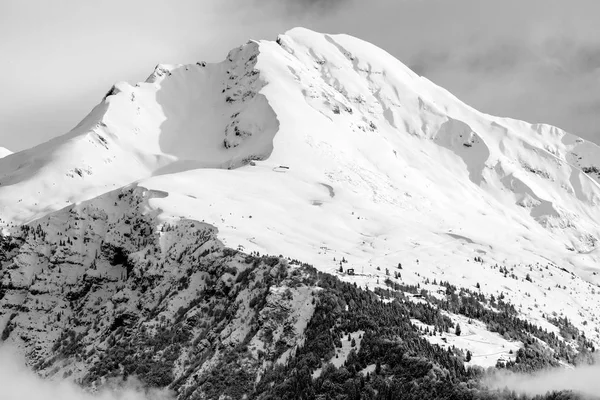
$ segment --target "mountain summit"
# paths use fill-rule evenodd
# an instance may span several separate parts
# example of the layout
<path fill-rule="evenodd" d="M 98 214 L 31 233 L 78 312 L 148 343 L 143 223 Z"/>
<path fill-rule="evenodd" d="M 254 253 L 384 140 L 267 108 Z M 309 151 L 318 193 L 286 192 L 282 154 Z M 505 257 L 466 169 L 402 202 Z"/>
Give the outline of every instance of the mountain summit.
<path fill-rule="evenodd" d="M 11 154 L 13 152 L 3 147 L 0 147 L 0 158 L 6 157 L 7 156 Z"/>
<path fill-rule="evenodd" d="M 354 271 L 340 277 L 361 286 L 380 287 L 390 275 L 386 268 L 402 266 L 402 282 L 415 285 L 440 280 L 518 302 L 518 312 L 547 329 L 556 329 L 546 319 L 553 311 L 564 314 L 592 340 L 600 342 L 598 335 L 586 321 L 600 318 L 595 289 L 600 263 L 600 147 L 555 127 L 491 116 L 473 109 L 372 44 L 346 35 L 327 35 L 296 27 L 272 41 L 252 41 L 231 51 L 221 64 L 159 65 L 144 83 L 117 83 L 83 121 L 67 134 L 36 147 L 0 159 L 0 223 L 13 235 L 23 223 L 32 236 L 10 269 L 11 290 L 40 290 L 39 277 L 54 261 L 70 265 L 44 282 L 57 295 L 62 282 L 88 282 L 87 291 L 100 279 L 98 253 L 127 269 L 117 273 L 107 265 L 106 272 L 115 282 L 137 270 L 163 277 L 162 266 L 189 256 L 195 240 L 178 238 L 168 227 L 188 220 L 177 236 L 199 226 L 211 231 L 209 239 L 246 253 L 278 254 L 308 263 L 325 272 Z M 114 305 L 148 296 L 114 284 Z M 41 361 L 50 354 L 50 341 L 36 348 L 25 333 L 22 345 Z M 24 297 L 15 294 L 0 301 L 7 310 L 23 306 Z M 88 295 L 80 288 L 73 291 L 74 302 Z M 21 322 L 21 333 L 42 329 Z M 43 251 L 28 251 L 44 238 Z M 551 299 L 545 296 L 549 288 L 558 287 Z M 60 250 L 67 240 L 72 251 Z M 294 294 L 304 305 L 304 293 Z M 161 293 L 153 292 L 152 301 L 160 299 Z M 152 251 L 143 247 L 152 241 Z"/>
<path fill-rule="evenodd" d="M 397 250 L 397 236 L 415 241 L 443 242 L 450 231 L 485 245 L 556 253 L 564 258 L 576 254 L 594 254 L 600 234 L 600 198 L 599 147 L 554 127 L 489 116 L 471 108 L 375 46 L 347 35 L 325 35 L 297 27 L 271 41 L 250 42 L 230 52 L 225 61 L 217 64 L 159 65 L 145 82 L 134 85 L 116 84 L 97 107 L 72 131 L 39 146 L 0 160 L 0 214 L 5 223 L 25 223 L 72 203 L 83 201 L 133 182 L 170 193 L 165 201 L 183 212 L 182 202 L 170 200 L 182 195 L 196 204 L 182 214 L 220 225 L 218 215 L 231 213 L 225 226 L 234 226 L 239 244 L 252 248 L 251 238 L 263 250 L 280 244 L 260 235 L 277 231 L 293 247 L 330 247 L 342 252 L 377 255 Z M 307 223 L 298 233 L 295 221 L 301 220 Z M 254 220 L 242 220 L 243 214 L 254 214 Z"/>

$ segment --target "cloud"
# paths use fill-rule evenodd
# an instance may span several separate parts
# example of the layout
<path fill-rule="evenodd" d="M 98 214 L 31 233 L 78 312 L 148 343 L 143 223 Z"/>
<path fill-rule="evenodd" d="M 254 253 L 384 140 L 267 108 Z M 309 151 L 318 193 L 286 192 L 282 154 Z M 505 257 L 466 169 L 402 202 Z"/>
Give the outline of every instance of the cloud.
<path fill-rule="evenodd" d="M 176 397 L 164 390 L 146 390 L 137 382 L 129 380 L 118 387 L 108 388 L 93 394 L 84 391 L 77 385 L 66 380 L 45 380 L 36 375 L 24 365 L 23 361 L 14 350 L 4 345 L 0 347 L 0 398 L 8 400 L 171 400 Z"/>
<path fill-rule="evenodd" d="M 0 398 L 8 400 L 175 400 L 175 395 L 164 390 L 146 389 L 139 382 L 132 380 L 105 388 L 94 394 L 85 391 L 80 387 L 72 382 L 65 380 L 42 379 L 25 366 L 22 359 L 15 350 L 3 344 L 0 348 Z M 532 396 L 545 394 L 555 391 L 570 391 L 583 395 L 590 399 L 600 399 L 600 365 L 590 365 L 568 369 L 564 368 L 548 370 L 531 374 L 519 374 L 506 371 L 499 371 L 484 380 L 483 384 L 491 390 L 508 390 Z"/>
<path fill-rule="evenodd" d="M 281 1 L 267 0 L 256 0 L 256 5 L 260 7 L 264 7 L 266 6 L 271 7 L 277 4 L 284 4 L 282 10 L 287 14 L 293 16 L 318 13 L 334 13 L 341 7 L 352 4 L 353 0 L 285 0 Z"/>
<path fill-rule="evenodd" d="M 569 369 L 562 368 L 539 372 L 534 374 L 518 374 L 507 372 L 499 372 L 487 380 L 484 384 L 491 389 L 501 390 L 506 389 L 519 393 L 533 396 L 538 395 L 542 395 L 556 391 L 571 391 L 591 399 L 598 399 L 600 395 L 600 366 L 596 365 L 584 366 Z"/>

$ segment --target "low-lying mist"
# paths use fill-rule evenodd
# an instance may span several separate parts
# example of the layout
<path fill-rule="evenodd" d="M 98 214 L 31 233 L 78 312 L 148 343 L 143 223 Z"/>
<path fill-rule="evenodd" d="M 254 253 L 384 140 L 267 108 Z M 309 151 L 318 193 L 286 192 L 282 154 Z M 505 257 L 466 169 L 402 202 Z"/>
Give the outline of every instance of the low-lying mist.
<path fill-rule="evenodd" d="M 139 382 L 131 379 L 118 385 L 109 385 L 96 393 L 88 393 L 75 383 L 63 379 L 55 380 L 42 378 L 26 367 L 22 358 L 16 355 L 15 351 L 7 346 L 0 346 L 0 399 L 5 400 L 174 400 L 176 395 L 165 390 L 147 389 Z M 568 369 L 564 368 L 548 370 L 530 374 L 524 374 L 501 371 L 484 380 L 483 384 L 491 390 L 508 390 L 531 396 L 542 395 L 555 391 L 571 391 L 581 395 L 590 400 L 600 399 L 600 365 L 591 365 Z"/>
<path fill-rule="evenodd" d="M 0 346 L 0 399 L 5 400 L 173 400 L 175 396 L 164 390 L 145 389 L 138 381 L 130 380 L 117 387 L 107 387 L 94 394 L 85 391 L 75 383 L 63 379 L 59 380 L 43 379 L 26 367 L 21 357 L 17 356 L 16 352 L 5 346 Z"/>
<path fill-rule="evenodd" d="M 491 389 L 507 389 L 522 394 L 533 395 L 543 395 L 555 391 L 571 391 L 590 399 L 600 399 L 600 365 L 587 365 L 569 369 L 563 368 L 552 369 L 530 374 L 522 374 L 506 372 L 499 372 L 492 377 L 485 380 L 484 384 Z"/>

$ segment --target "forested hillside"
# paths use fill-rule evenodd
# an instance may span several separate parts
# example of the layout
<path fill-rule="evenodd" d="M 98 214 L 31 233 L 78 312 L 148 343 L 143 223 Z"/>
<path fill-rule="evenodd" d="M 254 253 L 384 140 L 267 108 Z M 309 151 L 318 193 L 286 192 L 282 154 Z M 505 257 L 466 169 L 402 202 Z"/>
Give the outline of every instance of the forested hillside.
<path fill-rule="evenodd" d="M 149 199 L 160 194 L 133 188 L 116 192 L 99 200 L 68 208 L 2 238 L 1 263 L 0 313 L 7 320 L 1 339 L 23 348 L 32 366 L 45 377 L 62 376 L 93 390 L 113 381 L 135 376 L 149 387 L 165 387 L 176 391 L 178 399 L 257 398 L 262 399 L 309 398 L 438 399 L 516 399 L 516 394 L 488 390 L 479 382 L 497 369 L 528 372 L 563 364 L 589 363 L 595 346 L 569 320 L 549 317 L 558 335 L 522 318 L 507 298 L 497 298 L 442 282 L 425 282 L 428 288 L 403 283 L 400 266 L 380 285 L 370 289 L 343 281 L 312 266 L 287 257 L 250 254 L 226 247 L 217 239 L 215 230 L 199 221 L 183 220 L 165 224 L 151 215 L 138 212 Z M 509 359 L 499 359 L 495 367 L 479 368 L 469 349 L 433 343 L 438 337 L 449 344 L 472 324 L 484 324 L 486 329 L 519 348 Z M 542 398 L 577 398 L 575 393 L 559 393 Z M 468 321 L 461 327 L 456 318 Z"/>

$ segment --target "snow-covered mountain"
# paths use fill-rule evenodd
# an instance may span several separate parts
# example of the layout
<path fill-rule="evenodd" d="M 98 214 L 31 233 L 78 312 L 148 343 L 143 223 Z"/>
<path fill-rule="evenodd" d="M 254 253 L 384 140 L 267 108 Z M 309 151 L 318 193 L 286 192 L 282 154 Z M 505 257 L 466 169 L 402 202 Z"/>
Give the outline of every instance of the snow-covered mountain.
<path fill-rule="evenodd" d="M 588 253 L 597 247 L 600 196 L 599 147 L 554 127 L 489 116 L 474 110 L 428 80 L 417 75 L 381 49 L 346 35 L 324 35 L 297 28 L 271 42 L 252 42 L 232 51 L 224 62 L 217 64 L 158 66 L 146 82 L 131 86 L 123 82 L 114 86 L 100 104 L 71 132 L 34 148 L 3 159 L 0 163 L 1 214 L 7 222 L 26 222 L 73 203 L 150 176 L 163 176 L 138 183 L 143 186 L 158 186 L 188 179 L 191 183 L 167 188 L 169 193 L 191 191 L 220 182 L 242 193 L 242 197 L 257 197 L 240 188 L 259 185 L 263 197 L 276 196 L 291 206 L 314 222 L 324 210 L 341 218 L 374 204 L 387 223 L 369 222 L 377 228 L 363 228 L 374 216 L 347 229 L 351 232 L 379 231 L 378 238 L 405 219 L 432 223 L 426 230 L 437 234 L 464 229 L 464 235 L 483 239 L 480 229 L 474 234 L 468 225 L 498 225 L 491 240 L 501 242 L 529 235 L 532 242 L 550 242 L 549 250 L 566 247 Z M 202 190 L 204 199 L 220 200 L 223 190 Z M 307 192 L 296 198 L 266 192 L 286 190 Z M 254 211 L 250 200 L 243 203 L 247 211 Z M 279 208 L 294 217 L 286 203 Z M 247 164 L 252 160 L 259 161 L 254 169 Z M 209 217 L 204 210 L 195 216 Z"/>
<path fill-rule="evenodd" d="M 160 228 L 191 220 L 217 228 L 216 237 L 228 247 L 247 252 L 278 254 L 309 263 L 330 274 L 351 268 L 356 274 L 339 274 L 342 279 L 371 287 L 384 287 L 385 270 L 402 264 L 401 282 L 426 286 L 435 280 L 478 290 L 487 295 L 507 296 L 525 319 L 555 333 L 560 330 L 549 321 L 550 315 L 565 316 L 589 338 L 600 345 L 600 336 L 590 323 L 600 317 L 597 287 L 600 264 L 600 147 L 555 127 L 490 116 L 475 110 L 375 46 L 347 35 L 329 35 L 296 28 L 272 41 L 252 41 L 230 52 L 226 60 L 217 64 L 159 65 L 144 83 L 115 85 L 96 108 L 72 131 L 39 146 L 0 159 L 0 216 L 6 232 L 18 237 L 22 224 L 44 231 L 12 245 L 2 282 L 10 292 L 1 299 L 0 331 L 10 323 L 14 339 L 37 363 L 47 361 L 64 325 L 40 319 L 27 322 L 30 314 L 12 315 L 14 309 L 32 310 L 31 301 L 41 305 L 37 313 L 61 303 L 73 313 L 60 293 L 80 293 L 82 282 L 107 285 L 91 315 L 109 298 L 113 305 L 124 301 L 130 311 L 135 298 L 150 304 L 164 292 L 142 295 L 119 283 L 123 272 L 100 262 L 109 242 L 133 258 L 159 254 L 144 267 L 160 275 L 171 246 L 145 243 Z M 148 218 L 147 232 L 125 221 Z M 195 255 L 179 248 L 172 257 Z M 44 325 L 56 327 L 55 337 L 44 331 Z M 38 294 L 47 293 L 47 305 Z M 136 271 L 144 264 L 136 258 Z"/>
<path fill-rule="evenodd" d="M 6 157 L 7 156 L 11 154 L 13 152 L 3 147 L 0 147 L 0 158 Z"/>

